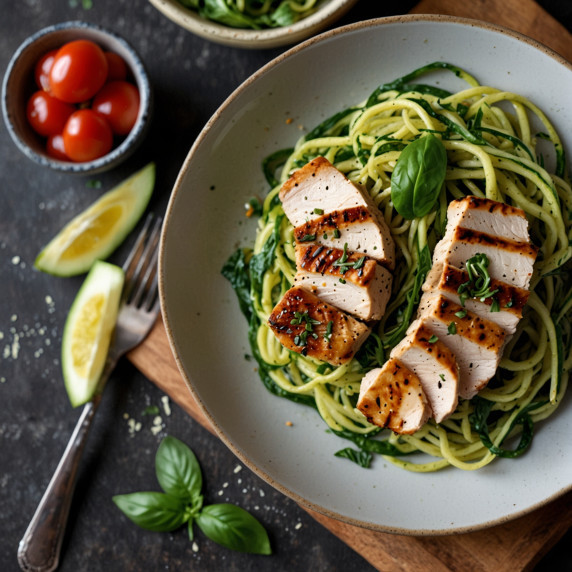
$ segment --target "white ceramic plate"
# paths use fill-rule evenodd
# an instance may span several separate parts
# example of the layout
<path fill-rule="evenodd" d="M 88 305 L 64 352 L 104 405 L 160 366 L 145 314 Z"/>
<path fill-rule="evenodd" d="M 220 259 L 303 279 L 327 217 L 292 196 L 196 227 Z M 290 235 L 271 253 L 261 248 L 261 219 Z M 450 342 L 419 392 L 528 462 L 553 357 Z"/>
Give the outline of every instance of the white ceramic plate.
<path fill-rule="evenodd" d="M 549 50 L 524 37 L 496 27 L 472 21 L 430 16 L 406 16 L 356 24 L 315 38 L 279 57 L 249 79 L 227 100 L 208 123 L 186 158 L 170 201 L 163 236 L 160 262 L 162 307 L 172 347 L 185 380 L 226 444 L 241 460 L 271 484 L 299 502 L 329 516 L 379 530 L 415 534 L 437 534 L 465 531 L 496 524 L 526 513 L 572 488 L 572 456 L 570 452 L 572 405 L 569 398 L 549 421 L 538 428 L 531 450 L 518 460 L 498 460 L 480 471 L 466 472 L 452 468 L 433 474 L 411 474 L 377 459 L 369 471 L 333 455 L 349 443 L 326 432 L 326 426 L 314 410 L 271 395 L 260 382 L 253 363 L 243 358 L 248 351 L 246 321 L 240 313 L 233 290 L 219 272 L 225 260 L 240 245 L 251 244 L 255 228 L 245 221 L 243 203 L 254 194 L 267 192 L 260 167 L 262 158 L 274 151 L 293 145 L 302 133 L 330 115 L 366 98 L 379 84 L 393 80 L 425 64 L 441 59 L 467 69 L 483 83 L 524 94 L 543 108 L 560 131 L 566 148 L 572 151 L 572 67 Z M 442 86 L 453 90 L 463 87 L 455 77 L 435 76 Z"/>

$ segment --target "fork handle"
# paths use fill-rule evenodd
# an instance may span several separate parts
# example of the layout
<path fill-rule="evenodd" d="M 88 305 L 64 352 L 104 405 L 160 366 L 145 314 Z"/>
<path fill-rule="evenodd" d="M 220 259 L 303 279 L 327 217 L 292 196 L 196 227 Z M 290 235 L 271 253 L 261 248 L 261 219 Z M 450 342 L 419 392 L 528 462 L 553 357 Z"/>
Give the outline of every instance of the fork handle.
<path fill-rule="evenodd" d="M 22 570 L 33 572 L 50 572 L 56 569 L 59 563 L 59 557 L 78 472 L 79 464 L 91 425 L 101 399 L 101 393 L 85 405 L 64 453 L 27 529 L 19 544 L 18 553 L 18 561 Z"/>

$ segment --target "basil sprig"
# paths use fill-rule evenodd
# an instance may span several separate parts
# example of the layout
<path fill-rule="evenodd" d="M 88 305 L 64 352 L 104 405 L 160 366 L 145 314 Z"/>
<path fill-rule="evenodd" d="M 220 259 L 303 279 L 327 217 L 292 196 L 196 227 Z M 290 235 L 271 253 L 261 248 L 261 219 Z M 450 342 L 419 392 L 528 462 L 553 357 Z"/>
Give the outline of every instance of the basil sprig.
<path fill-rule="evenodd" d="M 391 179 L 391 197 L 395 208 L 400 215 L 409 220 L 427 215 L 435 205 L 445 178 L 447 162 L 447 156 L 445 148 L 439 138 L 429 132 L 406 146 L 401 153 L 396 163 Z"/>
<path fill-rule="evenodd" d="M 137 525 L 148 530 L 160 532 L 172 531 L 187 523 L 190 540 L 194 537 L 193 526 L 194 522 L 208 538 L 229 549 L 241 552 L 260 554 L 271 554 L 270 542 L 266 531 L 260 522 L 247 511 L 233 504 L 228 503 L 203 505 L 202 487 L 203 483 L 202 471 L 196 457 L 189 447 L 174 437 L 168 436 L 163 439 L 156 454 L 155 465 L 157 479 L 164 492 L 139 492 L 114 496 L 113 501 L 124 514 Z"/>

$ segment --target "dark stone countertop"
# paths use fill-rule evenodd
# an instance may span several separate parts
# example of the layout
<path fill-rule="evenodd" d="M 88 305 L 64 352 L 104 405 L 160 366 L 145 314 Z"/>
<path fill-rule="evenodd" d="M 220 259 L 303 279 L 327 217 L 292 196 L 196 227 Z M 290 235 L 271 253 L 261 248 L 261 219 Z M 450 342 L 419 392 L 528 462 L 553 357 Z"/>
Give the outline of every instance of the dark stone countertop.
<path fill-rule="evenodd" d="M 213 570 L 363 571 L 374 569 L 360 556 L 317 523 L 297 505 L 254 475 L 219 441 L 172 403 L 170 416 L 162 410 L 163 429 L 157 434 L 152 433 L 152 418 L 142 413 L 150 405 L 162 407 L 162 393 L 125 360 L 111 376 L 85 452 L 64 543 L 60 571 Z M 58 174 L 36 166 L 17 150 L 2 124 L 0 131 L 0 263 L 2 283 L 0 302 L 0 499 L 0 570 L 17 570 L 16 553 L 19 542 L 64 449 L 79 414 L 69 404 L 61 377 L 60 344 L 66 313 L 84 277 L 60 279 L 33 270 L 33 262 L 40 248 L 75 214 L 94 201 L 101 192 L 89 187 L 87 178 Z M 283 50 L 240 50 L 207 42 L 174 25 L 145 0 L 82 0 L 1 2 L 0 22 L 0 70 L 3 76 L 10 57 L 26 37 L 48 25 L 69 20 L 82 20 L 102 25 L 126 38 L 138 51 L 147 66 L 155 92 L 155 115 L 151 131 L 142 148 L 128 161 L 111 172 L 96 177 L 107 190 L 151 159 L 157 163 L 157 183 L 152 209 L 164 212 L 175 177 L 195 137 L 215 110 L 240 83 Z M 159 443 L 166 434 L 178 437 L 194 450 L 203 468 L 207 502 L 233 502 L 251 511 L 268 529 L 274 553 L 271 557 L 244 555 L 221 548 L 198 533 L 192 543 L 183 528 L 173 533 L 149 533 L 128 522 L 110 500 L 114 494 L 144 490 L 158 490 L 153 461 Z M 409 11 L 416 2 L 363 2 L 360 2 L 339 24 Z M 539 563 L 537 570 L 572 570 L 572 556 L 566 547 L 572 538 L 570 533 Z M 542 0 L 542 5 L 572 31 L 572 11 L 568 0 Z M 122 246 L 111 260 L 122 261 L 126 251 Z M 142 424 L 139 431 L 130 430 L 132 419 Z"/>

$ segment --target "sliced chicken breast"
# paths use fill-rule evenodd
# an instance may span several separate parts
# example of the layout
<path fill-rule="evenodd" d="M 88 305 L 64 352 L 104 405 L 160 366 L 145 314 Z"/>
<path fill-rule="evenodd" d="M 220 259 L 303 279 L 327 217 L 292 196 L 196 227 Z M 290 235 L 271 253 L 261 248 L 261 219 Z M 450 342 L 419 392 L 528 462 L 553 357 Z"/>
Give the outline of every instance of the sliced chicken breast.
<path fill-rule="evenodd" d="M 474 196 L 469 196 L 459 200 L 452 201 L 449 205 L 447 213 L 448 224 L 449 228 L 461 227 L 497 236 L 514 241 L 529 242 L 528 222 L 523 210 L 500 202 Z"/>
<path fill-rule="evenodd" d="M 295 240 L 299 243 L 315 242 L 328 247 L 346 249 L 350 251 L 365 254 L 392 270 L 394 265 L 394 251 L 392 237 L 390 248 L 388 244 L 387 237 L 371 212 L 370 208 L 360 206 L 340 211 L 335 211 L 306 222 L 294 229 Z"/>
<path fill-rule="evenodd" d="M 477 254 L 485 254 L 489 260 L 488 271 L 491 277 L 495 279 L 516 287 L 525 289 L 529 286 L 537 253 L 537 248 L 528 242 L 519 242 L 501 238 L 493 235 L 457 226 L 453 231 L 447 231 L 445 236 L 436 246 L 433 257 L 434 263 L 443 263 L 464 270 L 466 265 L 466 261 Z"/>
<path fill-rule="evenodd" d="M 459 395 L 463 398 L 470 399 L 479 391 L 484 388 L 495 373 L 499 363 L 506 340 L 506 333 L 501 327 L 489 320 L 485 319 L 455 303 L 441 295 L 431 298 L 418 315 L 418 320 L 442 342 L 455 355 L 460 371 Z"/>
<path fill-rule="evenodd" d="M 481 317 L 493 322 L 505 330 L 508 335 L 514 334 L 529 296 L 529 291 L 521 288 L 517 288 L 500 281 L 492 279 L 490 286 L 491 291 L 496 291 L 493 297 L 486 298 L 482 301 L 476 298 L 467 298 L 464 302 L 465 308 Z M 442 295 L 457 304 L 461 304 L 458 289 L 470 279 L 467 272 L 446 264 L 438 263 L 431 268 L 422 287 L 424 292 L 419 305 L 420 314 L 433 297 Z M 499 306 L 492 306 L 495 299 Z"/>
<path fill-rule="evenodd" d="M 391 357 L 400 361 L 410 370 L 414 372 L 419 379 L 431 408 L 434 419 L 439 424 L 455 411 L 458 402 L 459 370 L 455 356 L 447 346 L 433 335 L 433 332 L 420 321 L 414 321 L 408 331 L 408 335 L 391 351 Z"/>
<path fill-rule="evenodd" d="M 295 228 L 326 215 L 333 213 L 339 213 L 353 209 L 365 209 L 369 214 L 372 221 L 377 225 L 381 240 L 378 254 L 386 259 L 388 267 L 393 267 L 394 261 L 394 244 L 387 224 L 381 212 L 376 206 L 368 193 L 353 183 L 326 159 L 322 157 L 318 157 L 295 172 L 283 185 L 279 194 L 286 215 Z M 373 252 L 369 252 L 369 256 L 373 256 Z"/>
<path fill-rule="evenodd" d="M 383 428 L 388 428 L 398 434 L 412 434 L 421 428 L 431 415 L 431 409 L 420 381 L 416 374 L 407 368 L 396 359 L 391 358 L 382 367 L 370 371 L 362 378 L 357 407 L 365 416 L 369 422 Z"/>
<path fill-rule="evenodd" d="M 339 249 L 331 248 L 316 244 L 296 244 L 296 263 L 298 271 L 295 276 L 294 285 L 308 289 L 324 301 L 365 321 L 378 320 L 382 317 L 391 293 L 392 277 L 391 273 L 371 258 L 353 252 L 349 253 Z"/>
<path fill-rule="evenodd" d="M 322 300 L 311 292 L 295 285 L 286 292 L 281 300 L 274 308 L 268 320 L 271 329 L 278 339 L 287 349 L 337 366 L 350 361 L 371 331 L 368 326 Z"/>

